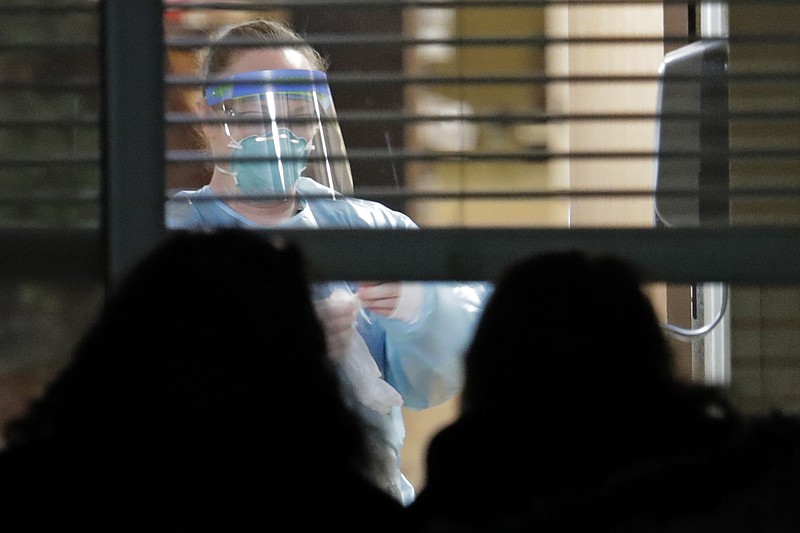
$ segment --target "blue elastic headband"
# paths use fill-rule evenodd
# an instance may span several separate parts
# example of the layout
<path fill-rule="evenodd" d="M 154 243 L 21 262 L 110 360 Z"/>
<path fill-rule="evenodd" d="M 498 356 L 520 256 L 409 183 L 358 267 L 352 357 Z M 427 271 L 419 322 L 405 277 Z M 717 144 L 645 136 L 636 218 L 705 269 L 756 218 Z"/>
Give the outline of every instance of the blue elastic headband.
<path fill-rule="evenodd" d="M 236 74 L 230 77 L 209 82 L 205 89 L 204 97 L 208 105 L 216 105 L 227 99 L 263 94 L 267 92 L 296 93 L 316 93 L 321 100 L 323 107 L 328 108 L 332 99 L 326 74 L 320 71 L 312 70 L 263 70 Z"/>

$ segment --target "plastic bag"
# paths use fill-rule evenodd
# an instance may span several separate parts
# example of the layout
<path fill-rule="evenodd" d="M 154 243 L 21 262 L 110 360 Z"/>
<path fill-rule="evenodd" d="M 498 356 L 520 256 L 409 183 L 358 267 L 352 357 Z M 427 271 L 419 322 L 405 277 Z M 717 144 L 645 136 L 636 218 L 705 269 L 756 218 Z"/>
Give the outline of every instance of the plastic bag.
<path fill-rule="evenodd" d="M 401 395 L 388 383 L 383 379 L 381 373 L 364 340 L 355 327 L 354 321 L 348 347 L 345 353 L 339 360 L 342 369 L 352 385 L 358 401 L 368 407 L 383 414 L 389 413 L 392 407 L 402 405 L 403 401 Z M 357 297 L 350 291 L 343 289 L 335 289 L 327 299 L 333 303 L 353 300 L 358 303 Z"/>

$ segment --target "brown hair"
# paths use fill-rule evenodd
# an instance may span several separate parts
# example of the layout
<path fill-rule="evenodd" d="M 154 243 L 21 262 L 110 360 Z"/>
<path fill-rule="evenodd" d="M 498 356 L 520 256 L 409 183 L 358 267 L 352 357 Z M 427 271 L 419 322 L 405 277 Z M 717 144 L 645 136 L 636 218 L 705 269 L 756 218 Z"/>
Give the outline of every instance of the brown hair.
<path fill-rule="evenodd" d="M 325 71 L 327 67 L 327 61 L 315 50 L 296 32 L 281 22 L 272 20 L 258 19 L 222 27 L 212 36 L 210 45 L 204 50 L 199 53 L 198 58 L 203 78 L 207 79 L 212 75 L 221 71 L 230 64 L 235 56 L 246 49 L 263 46 L 278 46 L 291 48 L 299 51 L 307 58 L 311 65 L 312 69 Z"/>

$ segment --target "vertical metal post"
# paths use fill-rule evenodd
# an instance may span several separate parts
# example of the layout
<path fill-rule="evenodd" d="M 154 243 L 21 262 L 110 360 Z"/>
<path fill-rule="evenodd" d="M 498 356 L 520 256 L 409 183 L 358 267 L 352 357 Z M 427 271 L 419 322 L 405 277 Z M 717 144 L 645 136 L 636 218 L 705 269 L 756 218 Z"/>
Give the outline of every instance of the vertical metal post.
<path fill-rule="evenodd" d="M 107 0 L 102 3 L 102 27 L 104 102 L 104 136 L 103 145 L 104 167 L 104 227 L 107 250 L 107 284 L 113 285 L 158 242 L 164 232 L 164 154 L 165 138 L 163 122 L 164 112 L 164 50 L 161 0 Z"/>
<path fill-rule="evenodd" d="M 726 386 L 730 384 L 731 374 L 731 339 L 730 300 L 728 300 L 727 308 L 722 310 L 724 314 L 722 320 L 704 339 L 705 367 L 705 382 L 714 385 Z M 719 1 L 708 1 L 701 4 L 701 38 L 729 37 L 728 10 L 727 2 Z M 722 291 L 732 289 L 724 284 L 709 283 L 703 286 L 704 304 L 704 320 L 708 323 L 719 309 L 723 302 Z"/>

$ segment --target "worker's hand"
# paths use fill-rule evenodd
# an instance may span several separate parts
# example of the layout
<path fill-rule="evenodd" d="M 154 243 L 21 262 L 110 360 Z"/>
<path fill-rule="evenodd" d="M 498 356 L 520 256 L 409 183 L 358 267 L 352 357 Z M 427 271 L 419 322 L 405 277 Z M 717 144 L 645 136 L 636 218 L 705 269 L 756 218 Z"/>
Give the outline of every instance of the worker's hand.
<path fill-rule="evenodd" d="M 421 283 L 381 282 L 361 282 L 355 295 L 359 298 L 363 307 L 388 318 L 397 319 L 409 323 L 414 323 L 419 319 L 423 296 L 423 289 Z"/>
<path fill-rule="evenodd" d="M 352 297 L 346 298 L 334 293 L 331 297 L 315 302 L 315 308 L 324 328 L 329 355 L 334 361 L 341 361 L 349 348 L 356 333 L 355 320 L 360 305 L 357 299 Z"/>

